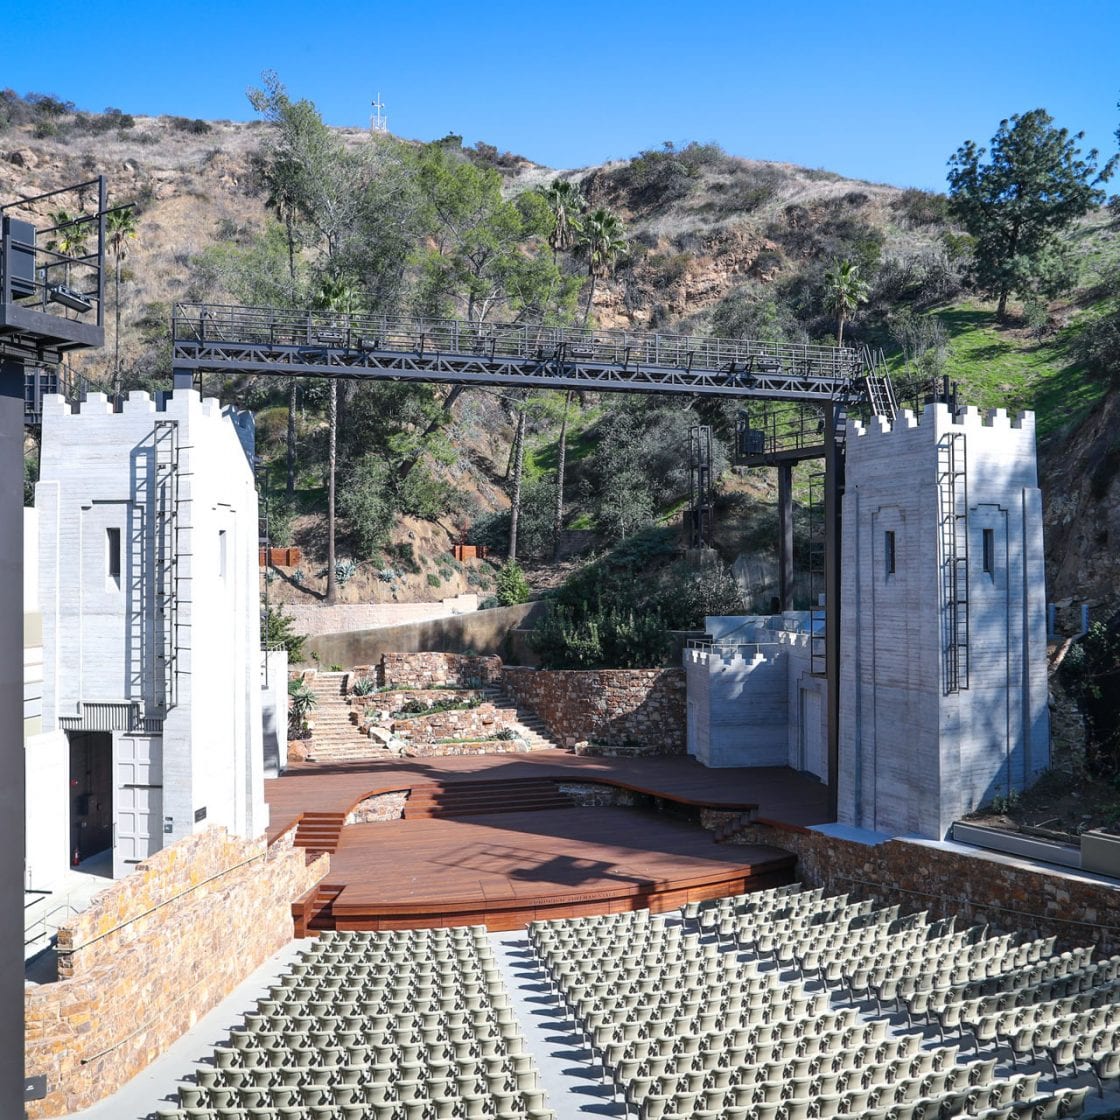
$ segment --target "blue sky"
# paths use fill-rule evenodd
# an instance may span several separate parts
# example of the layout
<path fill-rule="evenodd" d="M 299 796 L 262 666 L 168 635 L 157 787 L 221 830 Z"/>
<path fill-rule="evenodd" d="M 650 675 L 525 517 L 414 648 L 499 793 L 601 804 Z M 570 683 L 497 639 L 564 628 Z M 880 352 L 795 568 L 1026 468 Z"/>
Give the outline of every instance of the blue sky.
<path fill-rule="evenodd" d="M 380 89 L 393 133 L 431 140 L 451 130 L 563 169 L 619 158 L 666 141 L 713 140 L 735 155 L 792 162 L 874 181 L 944 190 L 945 161 L 966 138 L 986 143 L 1003 117 L 1040 106 L 1105 154 L 1115 151 L 1120 91 L 1120 4 L 1115 0 L 1037 0 L 783 2 L 542 2 L 424 3 L 316 5 L 285 0 L 187 4 L 89 3 L 58 0 L 49 5 L 5 4 L 4 38 L 20 48 L 5 53 L 0 86 L 56 94 L 94 111 L 113 105 L 131 112 L 250 120 L 245 91 L 266 68 L 275 69 L 293 96 L 313 99 L 329 124 L 365 124 L 371 98 Z"/>

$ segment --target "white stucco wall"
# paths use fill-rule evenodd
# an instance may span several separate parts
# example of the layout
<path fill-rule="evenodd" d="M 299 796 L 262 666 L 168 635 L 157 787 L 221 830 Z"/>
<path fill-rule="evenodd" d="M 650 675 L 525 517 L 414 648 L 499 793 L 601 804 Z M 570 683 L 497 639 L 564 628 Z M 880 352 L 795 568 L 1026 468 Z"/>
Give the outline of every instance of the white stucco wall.
<path fill-rule="evenodd" d="M 60 397 L 44 403 L 42 458 L 37 492 L 45 664 L 43 694 L 43 729 L 113 730 L 115 755 L 138 748 L 150 762 L 153 803 L 161 818 L 153 832 L 155 847 L 216 823 L 249 838 L 268 827 L 263 790 L 256 495 L 252 467 L 252 416 L 180 389 L 159 406 L 145 393 L 132 393 L 118 414 L 103 395 L 93 395 L 74 413 Z M 161 605 L 155 593 L 158 549 L 154 432 L 158 421 L 172 421 L 178 449 L 176 524 L 175 611 Z M 165 669 L 161 629 L 174 617 L 176 672 Z M 110 572 L 109 529 L 121 534 L 120 575 Z"/>
<path fill-rule="evenodd" d="M 805 770 L 826 781 L 827 772 L 825 721 L 827 717 L 825 680 L 811 675 L 808 612 L 788 612 L 773 616 L 714 616 L 705 619 L 705 631 L 714 641 L 710 647 L 687 649 L 684 654 L 689 712 L 688 751 L 706 766 L 785 766 Z"/>

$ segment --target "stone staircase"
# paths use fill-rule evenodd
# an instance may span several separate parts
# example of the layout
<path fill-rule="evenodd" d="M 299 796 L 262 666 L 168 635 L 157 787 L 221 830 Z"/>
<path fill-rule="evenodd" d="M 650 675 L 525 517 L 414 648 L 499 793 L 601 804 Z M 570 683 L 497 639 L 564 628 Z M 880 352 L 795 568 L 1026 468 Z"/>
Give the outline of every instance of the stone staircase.
<path fill-rule="evenodd" d="M 530 750 L 552 750 L 563 749 L 555 740 L 547 726 L 531 709 L 525 707 L 498 686 L 490 685 L 482 690 L 485 699 L 499 709 L 512 710 L 517 718 L 508 726 L 528 743 Z"/>
<path fill-rule="evenodd" d="M 347 672 L 318 672 L 311 686 L 317 697 L 317 704 L 312 716 L 314 727 L 308 745 L 309 760 L 322 764 L 355 763 L 397 757 L 375 740 L 360 733 L 353 719 L 346 692 L 351 674 Z M 530 751 L 561 749 L 544 724 L 532 711 L 524 707 L 498 687 L 488 686 L 482 690 L 483 699 L 496 707 L 514 713 L 515 719 L 507 726 L 527 743 Z"/>
<path fill-rule="evenodd" d="M 317 704 L 312 715 L 314 726 L 308 746 L 310 758 L 319 763 L 357 762 L 386 756 L 387 752 L 379 748 L 378 744 L 359 732 L 352 718 L 345 690 L 351 674 L 347 672 L 319 672 L 311 684 L 317 698 Z"/>
<path fill-rule="evenodd" d="M 572 808 L 574 803 L 567 795 L 560 792 L 554 780 L 545 778 L 470 781 L 442 783 L 438 782 L 412 788 L 403 816 L 405 820 L 432 819 L 502 813 Z"/>

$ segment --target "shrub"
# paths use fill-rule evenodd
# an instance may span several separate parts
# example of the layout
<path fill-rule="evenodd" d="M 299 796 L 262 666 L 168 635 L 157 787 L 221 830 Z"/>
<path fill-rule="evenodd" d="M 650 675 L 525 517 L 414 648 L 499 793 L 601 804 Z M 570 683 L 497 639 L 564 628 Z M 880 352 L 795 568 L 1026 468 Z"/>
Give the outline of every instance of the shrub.
<path fill-rule="evenodd" d="M 348 474 L 338 492 L 339 511 L 347 520 L 360 547 L 367 556 L 381 548 L 387 543 L 397 513 L 389 489 L 388 466 L 382 461 L 370 455 L 362 458 Z"/>
<path fill-rule="evenodd" d="M 308 717 L 317 705 L 317 696 L 305 681 L 295 679 L 288 682 L 289 709 L 288 713 L 290 737 L 297 738 L 305 732 Z"/>
<path fill-rule="evenodd" d="M 282 608 L 278 607 L 274 610 L 269 606 L 262 621 L 261 642 L 267 648 L 281 648 L 286 649 L 290 663 L 303 661 L 304 653 L 303 647 L 307 636 L 294 633 L 292 629 L 294 623 L 291 618 L 283 614 Z"/>
<path fill-rule="evenodd" d="M 212 127 L 207 121 L 200 119 L 192 119 L 180 116 L 171 116 L 166 119 L 172 130 L 198 135 L 205 134 L 212 131 Z"/>
<path fill-rule="evenodd" d="M 526 602 L 529 597 L 531 589 L 519 564 L 511 559 L 506 561 L 498 573 L 496 581 L 496 596 L 500 605 L 506 606 L 515 605 Z"/>
<path fill-rule="evenodd" d="M 378 687 L 375 680 L 368 676 L 363 675 L 356 678 L 350 685 L 350 694 L 357 696 L 364 696 L 372 694 L 376 692 Z"/>
<path fill-rule="evenodd" d="M 337 582 L 340 587 L 344 586 L 352 577 L 356 573 L 358 566 L 357 562 L 351 559 L 338 559 L 335 564 L 335 577 Z"/>
<path fill-rule="evenodd" d="M 426 577 L 428 585 L 433 588 L 438 588 L 442 585 L 442 581 L 440 577 L 437 573 L 429 572 Z"/>
<path fill-rule="evenodd" d="M 949 216 L 949 201 L 947 196 L 940 193 L 914 188 L 910 188 L 902 191 L 892 203 L 892 207 L 911 225 L 916 226 L 939 224 L 947 221 Z"/>

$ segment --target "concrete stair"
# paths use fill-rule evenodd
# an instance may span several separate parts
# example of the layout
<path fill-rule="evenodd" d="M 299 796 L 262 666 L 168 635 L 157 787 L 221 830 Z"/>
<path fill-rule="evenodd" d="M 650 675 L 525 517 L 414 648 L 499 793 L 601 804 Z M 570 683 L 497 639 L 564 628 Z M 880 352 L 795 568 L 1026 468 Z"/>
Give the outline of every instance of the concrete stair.
<path fill-rule="evenodd" d="M 310 759 L 320 764 L 356 763 L 396 757 L 376 740 L 360 733 L 348 703 L 346 690 L 351 673 L 345 672 L 319 672 L 312 685 L 318 701 L 312 717 L 314 726 L 308 745 Z M 562 749 L 551 736 L 545 724 L 532 712 L 499 688 L 491 686 L 482 690 L 483 700 L 512 714 L 515 718 L 507 725 L 527 744 L 530 751 Z"/>
<path fill-rule="evenodd" d="M 405 807 L 404 818 L 408 820 L 458 817 L 509 812 L 520 812 L 572 808 L 574 804 L 568 796 L 560 792 L 555 781 L 547 778 L 524 778 L 501 780 L 452 782 L 413 787 Z"/>
<path fill-rule="evenodd" d="M 492 685 L 483 689 L 484 698 L 497 708 L 515 712 L 516 719 L 509 726 L 528 743 L 530 750 L 553 750 L 562 749 L 552 736 L 546 724 L 530 709 L 519 704 L 515 699 L 498 687 Z"/>
<path fill-rule="evenodd" d="M 389 756 L 387 752 L 374 741 L 359 732 L 349 707 L 346 690 L 350 674 L 346 672 L 319 672 L 311 686 L 317 697 L 317 704 L 312 716 L 314 727 L 308 746 L 311 758 L 320 763 L 331 763 L 360 761 Z"/>

